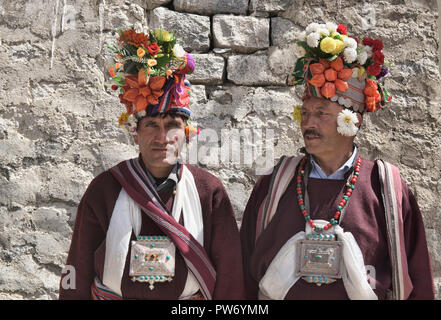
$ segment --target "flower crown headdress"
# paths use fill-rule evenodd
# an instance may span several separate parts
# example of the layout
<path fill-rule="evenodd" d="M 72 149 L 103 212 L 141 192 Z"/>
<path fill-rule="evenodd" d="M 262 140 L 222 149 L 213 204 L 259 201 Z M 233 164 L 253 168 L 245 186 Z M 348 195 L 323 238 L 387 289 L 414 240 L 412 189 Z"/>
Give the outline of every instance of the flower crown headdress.
<path fill-rule="evenodd" d="M 119 90 L 119 101 L 126 106 L 126 111 L 121 114 L 118 121 L 131 135 L 136 134 L 137 124 L 143 117 L 160 113 L 175 113 L 183 115 L 188 119 L 190 115 L 190 84 L 186 78 L 186 74 L 192 73 L 195 66 L 193 58 L 178 44 L 174 32 L 169 32 L 161 29 L 157 29 L 146 34 L 136 32 L 132 29 L 118 31 L 119 38 L 116 46 L 108 46 L 115 55 L 114 63 L 108 70 L 113 82 L 112 89 Z M 191 127 L 187 127 L 185 131 L 190 135 L 197 131 Z"/>
<path fill-rule="evenodd" d="M 383 46 L 382 40 L 367 38 L 358 39 L 347 35 L 347 29 L 343 24 L 338 25 L 329 22 L 325 24 L 312 23 L 307 26 L 301 40 L 297 42 L 301 57 L 297 60 L 291 85 L 306 85 L 306 96 L 322 97 L 337 102 L 344 107 L 362 114 L 366 112 L 374 112 L 384 107 L 392 98 L 387 91 L 378 81 L 389 72 L 390 63 L 384 61 Z"/>

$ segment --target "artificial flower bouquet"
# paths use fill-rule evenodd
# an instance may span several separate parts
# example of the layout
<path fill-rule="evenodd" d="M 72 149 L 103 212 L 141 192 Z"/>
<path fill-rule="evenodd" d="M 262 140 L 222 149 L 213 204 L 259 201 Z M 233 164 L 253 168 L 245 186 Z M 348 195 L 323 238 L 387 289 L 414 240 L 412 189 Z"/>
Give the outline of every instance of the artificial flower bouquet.
<path fill-rule="evenodd" d="M 308 81 L 323 97 L 335 101 L 340 98 L 336 95 L 337 91 L 344 92 L 348 91 L 348 81 L 351 77 L 366 82 L 362 92 L 366 98 L 365 102 L 367 111 L 374 112 L 390 101 L 391 97 L 378 81 L 388 73 L 390 64 L 384 60 L 383 47 L 382 41 L 378 39 L 366 38 L 358 39 L 347 34 L 347 28 L 343 25 L 329 22 L 325 24 L 312 23 L 308 25 L 297 43 L 300 56 L 293 74 L 292 84 L 297 85 Z M 305 72 L 310 72 L 311 79 L 307 79 Z M 346 103 L 342 99 L 341 104 Z"/>
<path fill-rule="evenodd" d="M 194 63 L 192 59 L 178 43 L 174 32 L 170 32 L 160 29 L 153 30 L 147 34 L 135 32 L 132 28 L 127 30 L 118 30 L 119 37 L 116 46 L 107 46 L 115 54 L 115 58 L 108 70 L 112 80 L 111 88 L 119 91 L 120 102 L 126 106 L 126 111 L 119 116 L 119 124 L 132 134 L 136 133 L 136 127 L 138 120 L 145 115 L 147 106 L 160 104 L 160 99 L 165 93 L 165 85 L 174 81 L 167 81 L 172 78 L 177 80 L 167 88 L 171 91 L 180 90 L 179 95 L 175 94 L 176 105 L 188 106 L 189 98 L 184 82 L 186 73 L 191 73 L 194 67 Z"/>

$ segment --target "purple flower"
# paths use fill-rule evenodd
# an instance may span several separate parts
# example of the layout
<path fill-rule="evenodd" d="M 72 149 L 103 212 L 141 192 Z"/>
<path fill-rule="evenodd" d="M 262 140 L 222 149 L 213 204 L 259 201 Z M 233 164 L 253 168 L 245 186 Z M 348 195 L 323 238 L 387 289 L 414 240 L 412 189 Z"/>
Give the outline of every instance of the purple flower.
<path fill-rule="evenodd" d="M 380 72 L 376 77 L 377 81 L 378 80 L 388 74 L 388 68 L 382 68 Z"/>

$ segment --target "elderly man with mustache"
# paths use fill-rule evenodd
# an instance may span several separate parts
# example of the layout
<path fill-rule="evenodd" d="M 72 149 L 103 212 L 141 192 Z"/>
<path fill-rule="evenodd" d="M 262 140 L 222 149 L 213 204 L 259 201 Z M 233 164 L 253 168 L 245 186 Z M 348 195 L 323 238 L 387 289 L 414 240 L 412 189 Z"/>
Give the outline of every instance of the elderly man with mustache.
<path fill-rule="evenodd" d="M 423 222 L 415 197 L 400 176 L 397 168 L 381 160 L 373 162 L 361 157 L 354 140 L 366 112 L 375 112 L 387 105 L 391 97 L 379 81 L 388 71 L 382 51 L 383 43 L 377 39 L 348 37 L 345 25 L 311 23 L 306 29 L 303 40 L 297 43 L 302 47 L 304 56 L 297 60 L 293 84 L 306 86 L 302 106 L 295 107 L 294 118 L 299 121 L 304 141 L 303 155 L 296 157 L 282 157 L 271 173 L 260 177 L 253 190 L 245 210 L 241 227 L 241 236 L 247 297 L 254 299 L 434 299 L 432 268 L 427 247 Z"/>

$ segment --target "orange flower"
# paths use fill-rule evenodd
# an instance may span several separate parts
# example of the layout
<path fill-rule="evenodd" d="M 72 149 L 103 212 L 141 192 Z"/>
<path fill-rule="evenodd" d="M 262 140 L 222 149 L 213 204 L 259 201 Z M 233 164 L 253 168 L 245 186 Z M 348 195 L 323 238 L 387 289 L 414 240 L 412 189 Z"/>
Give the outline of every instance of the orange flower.
<path fill-rule="evenodd" d="M 137 51 L 137 55 L 139 58 L 143 58 L 143 57 L 145 54 L 145 50 L 141 49 L 143 48 L 138 48 Z"/>
<path fill-rule="evenodd" d="M 311 73 L 315 75 L 320 74 L 324 72 L 326 67 L 321 63 L 312 63 L 314 64 L 310 64 L 310 67 Z"/>
<path fill-rule="evenodd" d="M 352 69 L 345 68 L 338 72 L 338 78 L 344 81 L 348 80 L 352 75 Z"/>
<path fill-rule="evenodd" d="M 327 81 L 332 82 L 336 80 L 337 78 L 337 71 L 332 68 L 330 68 L 325 70 L 324 74 Z"/>
<path fill-rule="evenodd" d="M 153 66 L 157 65 L 157 61 L 154 59 L 148 59 L 147 64 L 149 65 L 147 66 L 153 67 Z"/>
<path fill-rule="evenodd" d="M 149 37 L 143 33 L 137 33 L 133 30 L 131 29 L 129 30 L 125 30 L 123 33 L 124 37 L 120 37 L 120 41 L 124 41 L 124 40 L 128 43 L 138 47 L 142 45 L 147 48 L 148 44 Z"/>
<path fill-rule="evenodd" d="M 343 61 L 341 57 L 338 57 L 331 62 L 330 61 L 330 65 L 334 70 L 338 71 L 337 72 L 342 70 L 344 68 Z"/>
<path fill-rule="evenodd" d="M 336 89 L 335 84 L 332 82 L 327 82 L 322 86 L 320 91 L 323 96 L 329 99 L 335 95 Z"/>
<path fill-rule="evenodd" d="M 348 84 L 347 82 L 340 79 L 336 79 L 334 82 L 335 84 L 336 90 L 343 92 L 346 92 L 348 89 Z"/>
<path fill-rule="evenodd" d="M 112 68 L 108 68 L 110 69 L 108 70 L 111 77 L 114 77 L 115 76 L 115 72 L 113 67 L 110 67 Z"/>
<path fill-rule="evenodd" d="M 326 81 L 324 74 L 322 73 L 323 74 L 318 74 L 313 76 L 308 82 L 311 84 L 316 87 L 322 87 Z"/>
<path fill-rule="evenodd" d="M 365 100 L 366 108 L 371 112 L 375 112 L 376 110 L 376 106 L 375 97 L 373 96 L 366 96 Z"/>
<path fill-rule="evenodd" d="M 163 76 L 154 76 L 150 77 L 148 83 L 145 72 L 141 69 L 138 73 L 138 77 L 131 75 L 125 77 L 125 85 L 123 88 L 123 94 L 122 98 L 127 101 L 133 103 L 136 112 L 144 110 L 148 105 L 156 105 L 158 102 L 158 98 L 162 96 L 163 92 L 162 88 L 166 82 L 166 78 Z"/>

